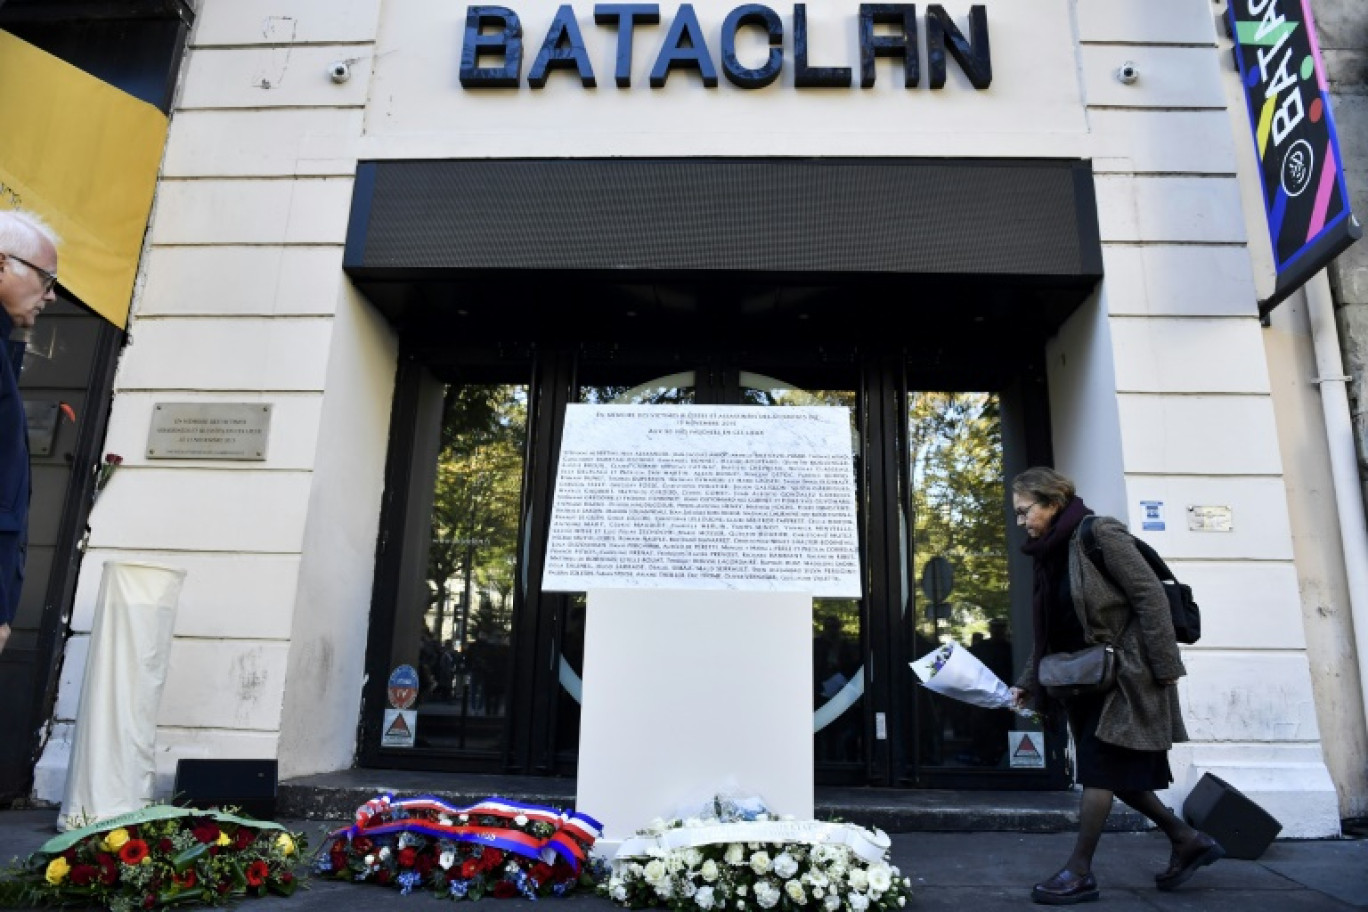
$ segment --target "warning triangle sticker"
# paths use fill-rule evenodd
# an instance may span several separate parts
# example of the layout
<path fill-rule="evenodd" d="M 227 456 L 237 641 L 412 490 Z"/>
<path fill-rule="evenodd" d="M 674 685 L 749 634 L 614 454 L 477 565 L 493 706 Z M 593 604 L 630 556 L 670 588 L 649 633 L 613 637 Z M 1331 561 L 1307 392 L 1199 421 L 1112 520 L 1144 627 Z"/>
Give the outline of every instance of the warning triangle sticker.
<path fill-rule="evenodd" d="M 394 721 L 386 732 L 386 736 L 392 736 L 405 737 L 411 734 L 410 730 L 402 714 L 396 714 Z"/>
<path fill-rule="evenodd" d="M 1014 758 L 1022 758 L 1039 759 L 1041 755 L 1034 743 L 1029 733 L 1022 736 L 1017 748 L 1013 754 Z"/>

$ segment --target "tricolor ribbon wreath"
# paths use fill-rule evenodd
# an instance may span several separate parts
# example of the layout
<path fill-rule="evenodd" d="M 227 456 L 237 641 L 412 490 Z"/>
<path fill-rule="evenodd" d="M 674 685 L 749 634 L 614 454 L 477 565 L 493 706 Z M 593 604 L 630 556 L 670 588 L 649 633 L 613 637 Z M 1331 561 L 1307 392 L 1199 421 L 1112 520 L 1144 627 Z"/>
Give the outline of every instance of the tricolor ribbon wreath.
<path fill-rule="evenodd" d="M 601 834 L 602 824 L 587 815 L 493 797 L 466 807 L 457 807 L 433 796 L 421 796 L 396 800 L 391 794 L 383 794 L 359 807 L 353 825 L 330 833 L 330 839 L 344 838 L 350 841 L 360 835 L 371 836 L 409 832 L 434 838 L 489 846 L 533 860 L 551 864 L 559 856 L 578 872 L 588 850 Z M 518 828 L 518 817 L 549 824 L 554 829 L 549 836 L 539 838 Z M 465 821 L 490 818 L 507 821 L 507 827 L 473 825 Z"/>

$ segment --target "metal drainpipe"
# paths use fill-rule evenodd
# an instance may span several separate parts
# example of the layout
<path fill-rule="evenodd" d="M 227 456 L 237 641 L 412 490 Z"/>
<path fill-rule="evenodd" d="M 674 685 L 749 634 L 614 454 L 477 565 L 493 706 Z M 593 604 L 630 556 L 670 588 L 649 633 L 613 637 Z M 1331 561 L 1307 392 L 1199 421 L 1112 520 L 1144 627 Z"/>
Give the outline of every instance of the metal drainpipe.
<path fill-rule="evenodd" d="M 1342 543 L 1365 721 L 1368 726 L 1368 524 L 1357 466 L 1357 459 L 1347 394 L 1348 377 L 1344 372 L 1331 292 L 1326 273 L 1323 269 L 1306 284 L 1305 291 L 1318 375 L 1314 382 L 1319 383 Z"/>

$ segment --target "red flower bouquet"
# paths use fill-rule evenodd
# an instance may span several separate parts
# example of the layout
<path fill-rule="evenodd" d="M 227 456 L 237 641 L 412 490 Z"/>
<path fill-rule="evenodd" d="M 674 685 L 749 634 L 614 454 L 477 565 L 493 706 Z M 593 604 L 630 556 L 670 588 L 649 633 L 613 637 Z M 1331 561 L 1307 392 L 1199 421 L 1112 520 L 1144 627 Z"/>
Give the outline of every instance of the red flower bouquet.
<path fill-rule="evenodd" d="M 64 834 L 49 841 L 0 884 L 0 906 L 44 906 L 59 905 L 104 906 L 118 912 L 186 904 L 217 904 L 235 896 L 292 895 L 298 883 L 293 870 L 306 841 L 275 823 L 240 818 L 217 811 L 208 812 L 167 806 L 155 806 Z"/>
<path fill-rule="evenodd" d="M 581 886 L 592 888 L 601 872 L 588 854 L 601 829 L 598 823 L 585 815 L 492 798 L 462 809 L 428 796 L 398 800 L 385 794 L 358 808 L 355 825 L 333 833 L 314 867 L 323 876 L 395 886 L 404 894 L 420 888 L 454 899 L 562 896 Z"/>

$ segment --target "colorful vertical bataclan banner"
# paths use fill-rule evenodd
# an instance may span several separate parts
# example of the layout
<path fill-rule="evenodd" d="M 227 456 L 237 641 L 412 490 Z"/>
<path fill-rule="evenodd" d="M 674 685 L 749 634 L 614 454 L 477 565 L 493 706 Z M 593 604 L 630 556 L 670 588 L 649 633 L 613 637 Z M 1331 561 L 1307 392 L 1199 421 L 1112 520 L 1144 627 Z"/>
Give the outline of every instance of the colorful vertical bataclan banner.
<path fill-rule="evenodd" d="M 1264 316 L 1363 234 L 1359 221 L 1353 214 L 1345 182 L 1324 67 L 1319 48 L 1309 0 L 1228 0 L 1228 21 L 1252 127 L 1277 278 L 1274 294 L 1259 305 Z"/>

